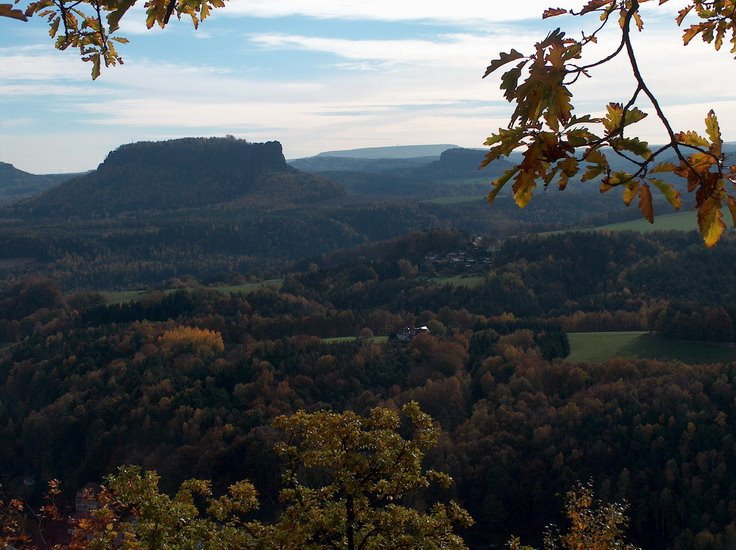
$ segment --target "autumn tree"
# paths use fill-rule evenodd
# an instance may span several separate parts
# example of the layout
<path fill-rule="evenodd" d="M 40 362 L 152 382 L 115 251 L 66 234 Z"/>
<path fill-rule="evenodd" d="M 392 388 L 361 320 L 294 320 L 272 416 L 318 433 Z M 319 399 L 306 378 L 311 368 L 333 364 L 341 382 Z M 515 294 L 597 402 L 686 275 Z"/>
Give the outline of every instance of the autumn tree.
<path fill-rule="evenodd" d="M 160 341 L 164 349 L 178 348 L 187 347 L 192 349 L 198 355 L 206 356 L 212 353 L 222 352 L 224 349 L 224 343 L 221 334 L 213 330 L 182 326 L 165 332 L 161 336 Z"/>
<path fill-rule="evenodd" d="M 25 504 L 22 500 L 13 498 L 7 498 L 3 494 L 0 498 L 0 547 L 5 548 L 15 547 L 18 548 L 27 548 L 31 542 L 31 538 L 26 531 L 25 527 L 27 523 L 27 512 Z"/>
<path fill-rule="evenodd" d="M 400 414 L 392 409 L 376 407 L 364 418 L 350 411 L 342 413 L 323 412 L 311 413 L 299 412 L 292 416 L 279 417 L 273 424 L 284 432 L 286 439 L 276 450 L 287 462 L 280 499 L 285 508 L 276 530 L 283 538 L 280 542 L 285 548 L 343 548 L 348 550 L 386 548 L 465 548 L 462 539 L 452 531 L 454 523 L 467 528 L 473 523 L 469 514 L 454 502 L 432 505 L 426 512 L 408 505 L 410 498 L 434 482 L 447 486 L 452 482 L 448 475 L 431 470 L 425 471 L 422 464 L 424 452 L 436 443 L 439 431 L 431 417 L 421 412 L 414 401 L 403 407 Z M 402 416 L 406 423 L 407 437 L 402 436 Z"/>
<path fill-rule="evenodd" d="M 693 130 L 678 130 L 673 127 L 640 68 L 631 33 L 645 29 L 640 5 L 652 0 L 588 0 L 579 10 L 551 8 L 544 11 L 543 18 L 566 15 L 583 18 L 593 16 L 592 30 L 583 31 L 581 38 L 572 38 L 557 28 L 535 45 L 531 54 L 524 54 L 514 49 L 503 53 L 487 67 L 484 77 L 512 63 L 500 78 L 504 97 L 515 106 L 508 126 L 491 135 L 484 144 L 490 147 L 482 167 L 519 149 L 522 154 L 521 162 L 493 181 L 493 188 L 487 198 L 491 203 L 511 180 L 513 200 L 522 208 L 528 204 L 536 187 L 555 184 L 563 191 L 572 177 L 579 176 L 582 181 L 599 181 L 601 193 L 621 187 L 626 206 L 636 199 L 643 215 L 651 224 L 654 219 L 652 188 L 658 190 L 676 210 L 682 206 L 681 194 L 662 177 L 668 174 L 685 180 L 688 192 L 694 193 L 700 231 L 706 246 L 716 245 L 725 229 L 722 210 L 727 206 L 736 224 L 736 198 L 731 187 L 736 183 L 736 166 L 727 167 L 719 122 L 713 109 L 705 115 L 705 135 Z M 590 77 L 595 69 L 620 56 L 626 56 L 636 83 L 629 97 L 606 105 L 601 116 L 590 114 L 573 114 L 572 91 L 579 80 Z M 678 12 L 676 23 L 684 27 L 683 40 L 685 46 L 698 36 L 718 50 L 729 41 L 732 53 L 736 53 L 736 0 L 692 0 Z M 633 134 L 631 127 L 648 115 L 639 106 L 647 102 L 667 134 L 667 142 L 654 148 Z M 583 61 L 583 55 L 598 39 L 604 28 L 618 26 L 621 38 L 609 54 L 593 61 Z M 628 170 L 615 170 L 609 160 L 613 155 L 625 159 L 632 168 Z M 667 4 L 668 0 L 659 0 L 659 5 Z"/>
<path fill-rule="evenodd" d="M 166 548 L 222 550 L 230 548 L 260 548 L 267 529 L 261 523 L 248 519 L 248 515 L 258 508 L 257 492 L 248 481 L 240 481 L 230 486 L 226 494 L 218 497 L 213 496 L 210 481 L 192 479 L 184 482 L 172 498 L 159 490 L 159 476 L 153 471 L 144 472 L 134 466 L 123 466 L 116 474 L 108 476 L 107 481 L 98 493 L 86 495 L 98 506 L 88 516 L 71 520 L 73 529 L 72 539 L 67 547 L 72 549 L 141 548 Z"/>
<path fill-rule="evenodd" d="M 549 526 L 544 538 L 544 550 L 639 550 L 625 541 L 624 533 L 628 520 L 625 506 L 618 503 L 604 503 L 596 500 L 590 483 L 586 484 L 579 483 L 565 494 L 565 513 L 569 526 L 567 532 L 560 534 L 555 526 Z M 529 546 L 522 546 L 518 537 L 513 537 L 508 544 L 509 550 L 535 550 Z"/>
<path fill-rule="evenodd" d="M 455 503 L 435 504 L 427 510 L 409 503 L 434 481 L 447 488 L 452 481 L 448 475 L 423 468 L 424 451 L 435 444 L 439 433 L 434 421 L 413 402 L 404 406 L 400 412 L 377 406 L 364 418 L 355 413 L 303 412 L 277 418 L 273 425 L 282 431 L 284 439 L 275 449 L 287 462 L 279 499 L 285 510 L 273 524 L 258 522 L 250 516 L 259 508 L 257 489 L 248 481 L 235 482 L 223 496 L 214 496 L 210 480 L 187 479 L 172 497 L 160 490 L 158 473 L 124 465 L 107 478 L 98 491 L 85 494 L 93 510 L 87 515 L 70 519 L 72 538 L 63 548 L 77 549 L 138 548 L 164 548 L 217 550 L 274 548 L 281 550 L 319 548 L 369 549 L 388 548 L 465 549 L 463 539 L 452 531 L 454 526 L 470 527 L 471 515 Z M 0 542 L 30 549 L 35 547 L 23 528 L 28 514 L 21 500 L 0 501 Z M 55 506 L 45 506 L 42 513 L 60 521 L 61 515 Z M 54 495 L 59 493 L 57 484 L 53 485 Z"/>

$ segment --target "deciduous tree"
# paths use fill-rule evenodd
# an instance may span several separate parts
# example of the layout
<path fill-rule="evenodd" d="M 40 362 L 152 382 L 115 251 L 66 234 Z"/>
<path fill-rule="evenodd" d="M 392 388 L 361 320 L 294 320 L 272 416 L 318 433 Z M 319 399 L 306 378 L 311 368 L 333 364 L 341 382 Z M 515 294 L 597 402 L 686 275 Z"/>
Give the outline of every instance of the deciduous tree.
<path fill-rule="evenodd" d="M 618 503 L 608 503 L 596 502 L 591 485 L 580 483 L 566 493 L 565 511 L 569 526 L 568 532 L 559 535 L 554 526 L 550 526 L 544 538 L 544 550 L 639 550 L 625 541 L 624 533 L 628 520 L 625 513 L 626 507 Z M 509 550 L 535 550 L 528 546 L 521 546 L 519 538 L 514 537 L 508 543 Z"/>
<path fill-rule="evenodd" d="M 387 408 L 374 408 L 365 419 L 350 411 L 342 413 L 320 412 L 310 414 L 301 411 L 292 416 L 278 418 L 274 424 L 287 435 L 287 441 L 276 448 L 287 463 L 281 499 L 286 508 L 277 526 L 286 548 L 343 548 L 348 550 L 386 548 L 465 548 L 463 540 L 453 532 L 453 524 L 469 527 L 473 522 L 468 513 L 455 503 L 435 504 L 425 512 L 408 505 L 407 499 L 434 482 L 447 486 L 452 482 L 448 475 L 431 470 L 425 471 L 422 465 L 424 451 L 435 444 L 439 431 L 431 417 L 421 412 L 418 405 L 413 402 L 402 407 L 402 415 Z M 407 437 L 401 436 L 403 416 L 406 421 Z"/>
<path fill-rule="evenodd" d="M 96 495 L 88 495 L 100 506 L 88 516 L 73 521 L 73 535 L 68 547 L 75 549 L 137 548 L 225 549 L 232 548 L 258 548 L 268 529 L 258 522 L 245 519 L 248 514 L 259 507 L 255 488 L 248 481 L 240 481 L 230 486 L 226 495 L 214 498 L 209 481 L 192 479 L 184 482 L 173 498 L 158 490 L 159 476 L 154 472 L 142 472 L 138 467 L 126 466 L 120 468 L 117 474 L 108 477 L 106 485 Z"/>
<path fill-rule="evenodd" d="M 248 480 L 232 484 L 225 495 L 214 497 L 210 481 L 191 479 L 184 482 L 173 497 L 159 490 L 159 475 L 135 466 L 121 466 L 97 492 L 86 494 L 94 510 L 82 517 L 71 519 L 72 540 L 59 549 L 151 548 L 204 549 L 212 550 L 269 548 L 285 550 L 331 548 L 350 550 L 388 548 L 465 549 L 463 539 L 452 531 L 455 525 L 467 527 L 473 523 L 469 513 L 455 503 L 435 504 L 426 511 L 408 502 L 435 481 L 447 487 L 452 481 L 448 475 L 423 468 L 424 451 L 435 444 L 439 433 L 434 421 L 413 402 L 403 406 L 401 413 L 387 408 L 375 407 L 365 419 L 355 413 L 303 412 L 277 418 L 273 425 L 282 430 L 285 440 L 275 449 L 287 462 L 280 498 L 284 511 L 273 524 L 257 522 L 250 517 L 258 507 L 257 490 Z M 26 511 L 22 500 L 0 501 L 0 542 L 30 549 L 35 547 L 25 531 Z M 54 506 L 45 506 L 41 515 L 60 521 L 59 510 Z M 54 482 L 51 495 L 58 495 L 58 483 Z"/>

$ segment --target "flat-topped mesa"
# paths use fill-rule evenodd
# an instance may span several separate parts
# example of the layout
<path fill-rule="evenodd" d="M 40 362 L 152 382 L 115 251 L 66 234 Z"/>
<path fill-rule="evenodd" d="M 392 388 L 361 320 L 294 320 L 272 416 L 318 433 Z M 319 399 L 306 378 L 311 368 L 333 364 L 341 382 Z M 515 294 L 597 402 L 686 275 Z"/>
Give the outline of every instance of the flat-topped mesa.
<path fill-rule="evenodd" d="M 170 210 L 184 207 L 189 208 L 238 201 L 271 207 L 294 205 L 333 197 L 345 192 L 339 185 L 318 176 L 305 174 L 287 165 L 279 142 L 253 143 L 232 138 L 186 138 L 159 142 L 141 142 L 124 145 L 111 152 L 95 171 L 73 179 L 25 203 L 21 207 L 39 215 L 105 216 L 127 211 L 150 210 Z"/>
<path fill-rule="evenodd" d="M 123 145 L 109 153 L 104 162 L 99 166 L 98 170 L 135 164 L 139 164 L 181 171 L 209 172 L 229 174 L 233 173 L 250 174 L 264 170 L 288 170 L 283 153 L 281 143 L 275 140 L 263 143 L 251 143 L 247 141 L 231 138 L 184 138 L 157 142 L 139 142 Z"/>

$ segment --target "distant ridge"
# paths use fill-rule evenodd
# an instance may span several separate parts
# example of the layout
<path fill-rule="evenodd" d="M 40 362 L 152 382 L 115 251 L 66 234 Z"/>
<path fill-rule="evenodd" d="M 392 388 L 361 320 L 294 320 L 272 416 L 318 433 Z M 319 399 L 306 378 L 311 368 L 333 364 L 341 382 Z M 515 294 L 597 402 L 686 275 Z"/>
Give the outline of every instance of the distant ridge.
<path fill-rule="evenodd" d="M 416 157 L 400 159 L 335 157 L 319 156 L 291 161 L 291 165 L 298 169 L 319 174 L 339 183 L 350 193 L 378 197 L 389 197 L 409 196 L 419 198 L 431 198 L 456 194 L 479 195 L 486 193 L 490 181 L 502 174 L 513 165 L 505 159 L 498 159 L 494 164 L 480 171 L 479 167 L 487 151 L 475 149 L 451 148 L 442 152 L 440 156 Z"/>
<path fill-rule="evenodd" d="M 404 158 L 427 157 L 438 157 L 445 150 L 459 147 L 457 145 L 449 144 L 430 144 L 428 145 L 400 145 L 388 147 L 377 147 L 330 151 L 319 153 L 316 157 L 337 157 L 360 158 L 378 158 L 389 159 Z"/>
<path fill-rule="evenodd" d="M 512 166 L 506 159 L 498 159 L 491 168 L 479 171 L 479 167 L 487 151 L 483 149 L 471 149 L 438 145 L 435 147 L 449 147 L 437 155 L 431 155 L 405 158 L 330 156 L 328 152 L 312 157 L 288 161 L 295 168 L 308 172 L 326 173 L 343 172 L 363 172 L 419 180 L 478 178 L 486 178 L 490 175 L 499 175 Z M 405 146 L 408 153 L 417 153 L 416 147 L 434 147 L 436 146 Z M 356 151 L 372 151 L 383 152 L 388 148 L 376 148 Z"/>
<path fill-rule="evenodd" d="M 11 164 L 0 161 L 0 201 L 11 201 L 16 200 L 34 195 L 59 184 L 80 174 L 50 174 L 38 175 L 29 173 L 16 168 Z"/>
<path fill-rule="evenodd" d="M 43 215 L 107 216 L 127 211 L 150 210 L 168 210 L 236 201 L 262 206 L 279 207 L 311 202 L 344 194 L 342 187 L 320 176 L 305 173 L 286 165 L 280 142 L 252 143 L 232 138 L 186 138 L 159 142 L 141 142 L 124 145 L 110 153 L 97 170 L 71 180 L 38 196 L 19 204 L 19 208 Z"/>
<path fill-rule="evenodd" d="M 494 165 L 483 170 L 479 169 L 487 151 L 479 149 L 453 148 L 442 152 L 440 159 L 426 165 L 421 168 L 423 175 L 434 178 L 480 178 L 491 179 L 511 167 L 511 163 L 505 159 L 498 159 Z"/>

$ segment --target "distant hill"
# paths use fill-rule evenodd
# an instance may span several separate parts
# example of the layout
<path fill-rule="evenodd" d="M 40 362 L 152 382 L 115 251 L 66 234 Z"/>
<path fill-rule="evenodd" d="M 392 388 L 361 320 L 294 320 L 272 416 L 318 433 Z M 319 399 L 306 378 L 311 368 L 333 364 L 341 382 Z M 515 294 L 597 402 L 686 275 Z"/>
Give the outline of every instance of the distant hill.
<path fill-rule="evenodd" d="M 486 150 L 458 148 L 444 150 L 439 159 L 424 166 L 418 170 L 418 174 L 434 179 L 443 178 L 461 179 L 466 178 L 490 178 L 495 177 L 511 167 L 512 163 L 501 158 L 485 169 L 479 170 L 479 166 L 485 156 Z"/>
<path fill-rule="evenodd" d="M 485 150 L 453 148 L 443 151 L 440 157 L 422 157 L 402 159 L 379 159 L 336 157 L 314 157 L 292 161 L 290 165 L 306 171 L 313 171 L 339 183 L 352 193 L 372 196 L 429 198 L 486 193 L 490 181 L 512 166 L 510 162 L 505 160 L 498 160 L 493 165 L 482 170 L 477 169 L 484 157 Z M 479 187 L 479 180 L 484 184 Z"/>
<path fill-rule="evenodd" d="M 0 162 L 0 201 L 12 201 L 31 196 L 58 185 L 80 174 L 58 174 L 36 175 L 15 168 L 12 164 Z"/>
<path fill-rule="evenodd" d="M 188 138 L 159 142 L 140 142 L 123 146 L 111 152 L 97 170 L 69 181 L 23 203 L 20 207 L 35 214 L 50 215 L 109 215 L 126 211 L 149 210 L 166 210 L 235 201 L 275 207 L 307 203 L 344 194 L 340 186 L 322 177 L 303 173 L 287 165 L 279 142 L 254 143 L 228 138 Z"/>
<path fill-rule="evenodd" d="M 458 147 L 457 145 L 449 144 L 431 144 L 429 145 L 400 145 L 389 147 L 377 147 L 331 151 L 319 153 L 316 157 L 336 157 L 359 158 L 374 158 L 385 159 L 408 158 L 438 156 L 445 150 Z"/>
<path fill-rule="evenodd" d="M 385 174 L 391 172 L 403 172 L 432 162 L 439 159 L 439 156 L 414 157 L 410 158 L 360 158 L 317 156 L 289 161 L 289 165 L 300 170 L 311 172 L 360 172 Z"/>
<path fill-rule="evenodd" d="M 406 158 L 362 158 L 318 156 L 288 161 L 291 166 L 308 172 L 364 172 L 417 180 L 484 178 L 491 173 L 497 175 L 511 167 L 510 161 L 497 160 L 491 168 L 479 171 L 478 168 L 485 155 L 486 150 L 453 147 L 445 150 L 438 156 L 429 156 Z"/>
<path fill-rule="evenodd" d="M 318 174 L 342 185 L 350 193 L 364 196 L 366 200 L 386 198 L 403 198 L 426 199 L 455 194 L 453 189 L 445 183 L 426 181 L 407 176 L 397 175 L 388 172 L 378 173 L 363 171 L 325 171 Z"/>

